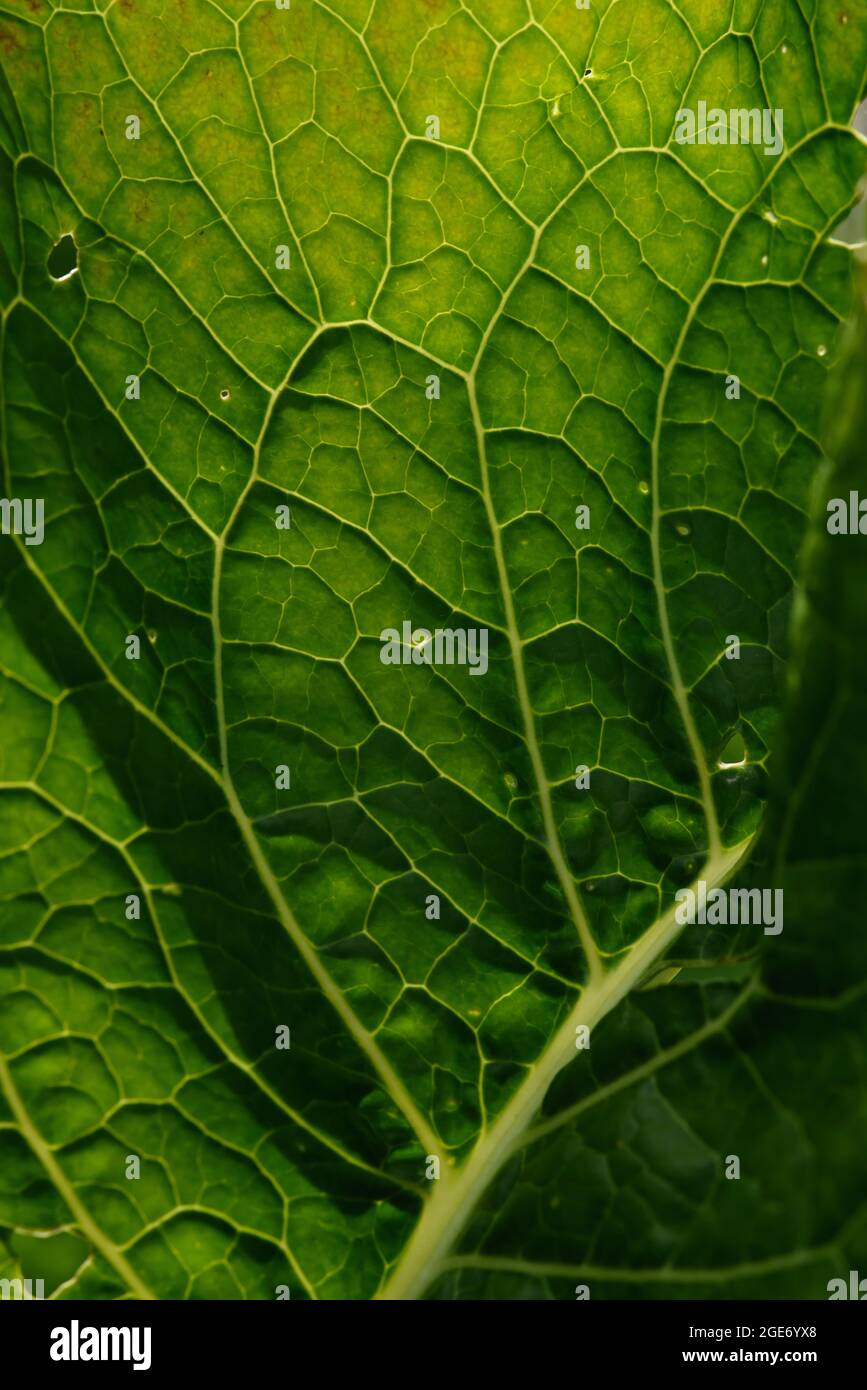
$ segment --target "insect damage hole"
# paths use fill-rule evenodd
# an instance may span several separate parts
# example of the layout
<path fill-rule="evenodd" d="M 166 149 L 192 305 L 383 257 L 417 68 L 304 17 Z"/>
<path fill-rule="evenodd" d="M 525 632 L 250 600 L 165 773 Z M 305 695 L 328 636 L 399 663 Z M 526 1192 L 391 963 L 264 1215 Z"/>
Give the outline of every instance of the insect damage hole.
<path fill-rule="evenodd" d="M 78 271 L 78 251 L 73 236 L 68 233 L 60 237 L 49 253 L 47 260 L 47 268 L 52 279 L 59 283 L 67 280 Z"/>
<path fill-rule="evenodd" d="M 858 200 L 830 235 L 831 241 L 841 241 L 850 246 L 862 246 L 865 242 L 865 209 L 867 209 L 867 180 L 861 178 L 856 190 Z M 860 136 L 867 136 L 867 99 L 860 102 L 851 120 L 851 125 Z M 841 14 L 840 23 L 846 22 Z"/>
<path fill-rule="evenodd" d="M 747 751 L 742 734 L 736 730 L 732 734 L 720 754 L 718 765 L 722 770 L 745 766 L 747 756 Z"/>

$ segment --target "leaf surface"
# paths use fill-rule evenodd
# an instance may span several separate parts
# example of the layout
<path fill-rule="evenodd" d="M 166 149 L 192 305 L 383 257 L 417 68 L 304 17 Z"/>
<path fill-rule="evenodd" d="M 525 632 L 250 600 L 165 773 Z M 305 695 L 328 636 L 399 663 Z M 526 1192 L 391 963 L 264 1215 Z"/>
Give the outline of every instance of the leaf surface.
<path fill-rule="evenodd" d="M 810 893 L 836 904 L 840 850 L 815 832 L 825 791 L 797 770 L 802 729 L 850 754 L 848 707 L 825 722 L 796 701 L 779 776 L 793 806 L 775 854 L 793 904 L 758 976 L 756 928 L 736 939 L 680 932 L 674 894 L 687 884 L 749 881 L 779 729 L 791 607 L 814 478 L 825 382 L 853 296 L 852 252 L 829 235 L 852 205 L 867 159 L 850 121 L 865 87 L 867 4 L 642 0 L 638 3 L 341 3 L 99 4 L 79 10 L 0 2 L 4 431 L 8 498 L 45 497 L 44 543 L 0 542 L 0 895 L 0 1231 L 15 1261 L 22 1233 L 54 1231 L 56 1296 L 254 1297 L 566 1297 L 586 1273 L 596 1295 L 822 1294 L 856 1245 L 857 1147 L 827 1120 L 839 1048 L 848 1056 L 832 1100 L 864 1120 L 854 1019 L 857 952 L 821 969 Z M 678 110 L 706 107 L 784 112 L 784 148 L 675 142 Z M 382 662 L 384 630 L 486 629 L 489 666 Z M 850 627 L 814 637 L 845 661 L 851 705 L 863 697 Z M 803 1088 L 801 1041 L 810 1029 L 813 1084 Z M 742 1181 L 722 1176 L 729 1153 L 742 1155 Z"/>

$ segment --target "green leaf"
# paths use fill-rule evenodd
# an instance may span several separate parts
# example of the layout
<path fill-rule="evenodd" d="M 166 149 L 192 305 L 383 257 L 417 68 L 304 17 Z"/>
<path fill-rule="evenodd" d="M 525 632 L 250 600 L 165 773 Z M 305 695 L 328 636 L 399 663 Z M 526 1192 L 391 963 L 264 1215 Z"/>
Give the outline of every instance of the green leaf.
<path fill-rule="evenodd" d="M 785 929 L 751 965 L 674 971 L 674 986 L 633 996 L 595 1032 L 591 1066 L 563 1070 L 546 1096 L 541 1117 L 518 1141 L 517 1152 L 483 1197 L 462 1244 L 438 1280 L 437 1296 L 455 1298 L 619 1298 L 820 1298 L 867 1263 L 867 1217 L 863 1187 L 863 1147 L 867 1124 L 867 945 L 862 928 L 867 866 L 860 816 L 867 765 L 863 736 L 867 715 L 867 617 L 860 538 L 828 535 L 826 501 L 864 486 L 863 438 L 867 429 L 867 278 L 862 271 L 856 323 L 850 333 L 832 411 L 830 442 L 833 463 L 824 463 L 816 482 L 817 517 L 805 556 L 795 623 L 788 704 L 775 769 L 775 787 L 753 878 L 780 885 L 785 901 Z M 720 1155 L 740 1159 L 740 1180 L 726 1182 Z"/>
<path fill-rule="evenodd" d="M 853 296 L 853 252 L 831 235 L 855 201 L 867 146 L 850 124 L 866 85 L 867 3 L 658 0 L 593 4 L 310 0 L 81 7 L 0 0 L 0 179 L 0 277 L 6 501 L 44 498 L 45 532 L 0 537 L 0 1249 L 6 1266 L 38 1279 L 36 1234 L 53 1239 L 46 1280 L 56 1297 L 555 1297 L 660 1295 L 825 1297 L 826 1280 L 867 1259 L 857 1177 L 865 1127 L 857 802 L 864 618 L 858 538 L 828 538 L 811 553 L 791 659 L 788 632 L 820 443 L 824 387 Z M 785 931 L 682 928 L 675 893 L 698 882 L 785 887 Z M 675 141 L 679 110 L 783 112 L 783 146 Z M 418 636 L 386 665 L 383 636 L 408 630 L 486 632 L 486 661 L 446 663 Z M 857 453 L 837 444 L 838 487 L 858 477 Z M 780 733 L 786 665 L 801 680 Z"/>

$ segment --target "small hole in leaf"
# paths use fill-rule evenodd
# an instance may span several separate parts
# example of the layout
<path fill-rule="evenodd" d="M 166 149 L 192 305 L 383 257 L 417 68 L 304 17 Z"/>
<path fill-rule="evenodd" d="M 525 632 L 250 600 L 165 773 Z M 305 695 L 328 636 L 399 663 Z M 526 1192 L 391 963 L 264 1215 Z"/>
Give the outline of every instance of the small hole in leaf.
<path fill-rule="evenodd" d="M 78 253 L 76 245 L 71 234 L 64 234 L 54 246 L 47 257 L 47 266 L 49 273 L 54 280 L 58 282 L 64 281 L 71 277 L 78 269 Z"/>
<path fill-rule="evenodd" d="M 592 70 L 591 68 L 587 68 L 584 72 L 584 76 L 587 77 L 592 75 Z"/>
<path fill-rule="evenodd" d="M 862 246 L 865 242 L 865 212 L 867 212 L 867 187 L 862 177 L 857 189 L 858 200 L 831 234 L 831 240 L 841 241 L 851 246 Z M 852 127 L 862 136 L 867 135 L 867 99 L 858 105 L 851 122 Z"/>
<path fill-rule="evenodd" d="M 223 388 L 220 392 L 220 399 L 224 401 L 230 399 L 230 392 L 228 388 Z"/>
<path fill-rule="evenodd" d="M 746 747 L 742 734 L 736 730 L 731 736 L 720 754 L 719 765 L 721 769 L 743 766 L 746 761 Z"/>

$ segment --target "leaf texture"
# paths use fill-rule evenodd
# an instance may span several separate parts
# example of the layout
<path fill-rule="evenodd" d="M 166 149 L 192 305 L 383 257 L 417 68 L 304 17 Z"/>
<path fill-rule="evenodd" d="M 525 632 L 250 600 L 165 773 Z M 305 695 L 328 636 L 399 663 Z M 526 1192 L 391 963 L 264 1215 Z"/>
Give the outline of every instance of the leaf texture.
<path fill-rule="evenodd" d="M 795 661 L 809 687 L 790 702 L 770 855 L 788 893 L 785 931 L 756 958 L 762 934 L 679 933 L 675 891 L 772 871 L 755 857 L 779 729 L 793 593 L 816 473 L 825 383 L 853 297 L 853 253 L 830 234 L 854 203 L 867 160 L 851 118 L 865 90 L 866 0 L 596 0 L 586 12 L 561 0 L 335 0 L 82 3 L 0 3 L 4 482 L 8 498 L 45 498 L 45 541 L 0 540 L 0 991 L 0 1248 L 29 1273 L 30 1234 L 51 1232 L 53 1297 L 268 1298 L 569 1297 L 581 1281 L 597 1296 L 824 1296 L 825 1281 L 866 1250 L 857 1159 L 864 1132 L 863 946 L 839 894 L 861 891 L 864 846 L 850 843 L 854 712 L 863 705 L 858 598 L 836 616 L 836 552 L 813 555 L 819 617 L 802 610 Z M 784 147 L 675 142 L 677 111 L 698 105 L 783 112 Z M 382 663 L 382 632 L 485 629 L 489 666 Z M 830 839 L 824 748 L 844 778 Z M 827 952 L 818 921 L 831 903 L 843 947 Z M 724 1180 L 728 1154 L 741 1156 L 742 1181 Z"/>

